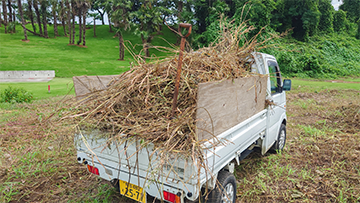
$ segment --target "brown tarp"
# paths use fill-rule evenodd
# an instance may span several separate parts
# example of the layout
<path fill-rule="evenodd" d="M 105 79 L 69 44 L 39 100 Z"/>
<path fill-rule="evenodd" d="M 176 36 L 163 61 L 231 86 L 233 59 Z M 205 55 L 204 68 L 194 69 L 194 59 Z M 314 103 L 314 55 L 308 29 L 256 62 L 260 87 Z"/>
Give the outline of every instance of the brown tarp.
<path fill-rule="evenodd" d="M 216 136 L 263 110 L 265 106 L 266 91 L 267 83 L 267 76 L 252 76 L 245 78 L 240 78 L 232 80 L 228 80 L 217 82 L 200 83 L 198 87 L 198 95 L 196 119 L 197 133 L 199 140 L 210 139 L 214 136 Z"/>

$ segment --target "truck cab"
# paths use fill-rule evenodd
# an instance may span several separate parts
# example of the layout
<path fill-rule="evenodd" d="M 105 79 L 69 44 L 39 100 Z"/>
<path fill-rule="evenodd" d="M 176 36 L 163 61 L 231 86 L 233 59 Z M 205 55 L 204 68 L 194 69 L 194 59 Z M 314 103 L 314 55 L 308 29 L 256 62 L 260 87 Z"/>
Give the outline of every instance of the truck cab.
<path fill-rule="evenodd" d="M 265 154 L 271 147 L 275 150 L 281 150 L 284 148 L 286 139 L 286 119 L 287 121 L 286 112 L 286 95 L 285 91 L 289 91 L 291 88 L 291 80 L 282 80 L 281 73 L 280 69 L 275 57 L 271 55 L 262 53 L 254 53 L 253 55 L 255 60 L 256 68 L 252 70 L 262 74 L 270 76 L 267 82 L 267 98 L 268 103 L 267 120 L 267 125 L 266 136 L 264 140 L 261 148 L 262 154 Z"/>

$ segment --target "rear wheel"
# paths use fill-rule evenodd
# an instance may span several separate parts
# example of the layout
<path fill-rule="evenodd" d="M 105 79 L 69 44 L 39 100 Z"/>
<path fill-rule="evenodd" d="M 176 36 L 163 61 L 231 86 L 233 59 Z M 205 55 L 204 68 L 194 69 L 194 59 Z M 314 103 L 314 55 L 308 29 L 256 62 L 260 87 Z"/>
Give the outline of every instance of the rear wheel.
<path fill-rule="evenodd" d="M 281 124 L 280 130 L 278 136 L 277 140 L 274 144 L 272 148 L 273 150 L 278 152 L 283 150 L 285 146 L 286 138 L 286 126 L 285 124 Z"/>
<path fill-rule="evenodd" d="M 214 190 L 210 193 L 209 198 L 207 202 L 212 203 L 235 203 L 236 197 L 236 181 L 235 177 L 232 173 L 223 170 L 219 172 L 217 180 L 218 180 L 217 184 Z"/>

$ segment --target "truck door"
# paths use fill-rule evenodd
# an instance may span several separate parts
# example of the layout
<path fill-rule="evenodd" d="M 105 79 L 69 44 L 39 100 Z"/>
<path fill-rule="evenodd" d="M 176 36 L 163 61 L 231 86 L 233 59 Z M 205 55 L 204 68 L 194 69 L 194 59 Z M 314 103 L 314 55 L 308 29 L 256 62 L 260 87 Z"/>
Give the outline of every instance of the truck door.
<path fill-rule="evenodd" d="M 276 141 L 282 120 L 282 118 L 285 113 L 285 107 L 286 101 L 285 94 L 282 89 L 282 82 L 280 70 L 278 65 L 275 60 L 267 60 L 268 70 L 269 68 L 269 74 L 270 80 L 268 80 L 270 88 L 271 94 L 268 98 L 273 104 L 268 107 L 268 124 L 267 145 L 267 151 L 273 144 Z"/>

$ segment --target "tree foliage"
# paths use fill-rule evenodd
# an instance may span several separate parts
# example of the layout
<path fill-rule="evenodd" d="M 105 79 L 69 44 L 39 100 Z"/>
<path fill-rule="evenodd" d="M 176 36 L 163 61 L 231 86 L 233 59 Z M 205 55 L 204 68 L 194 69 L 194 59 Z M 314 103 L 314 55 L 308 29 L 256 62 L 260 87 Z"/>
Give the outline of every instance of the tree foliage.
<path fill-rule="evenodd" d="M 340 7 L 341 10 L 346 11 L 347 18 L 352 22 L 356 22 L 360 20 L 360 0 L 342 0 L 343 2 L 343 3 Z"/>
<path fill-rule="evenodd" d="M 104 20 L 104 16 L 105 12 L 104 14 L 106 3 L 107 5 L 107 0 L 92 0 L 91 3 L 91 10 L 94 11 L 98 12 L 100 20 L 102 21 L 102 25 L 106 24 L 105 23 Z"/>
<path fill-rule="evenodd" d="M 241 22 L 247 20 L 248 20 L 248 24 L 255 26 L 258 29 L 255 31 L 259 31 L 262 27 L 271 25 L 272 12 L 275 10 L 275 2 L 272 0 L 240 0 L 236 2 L 236 7 L 238 8 L 235 13 L 235 19 L 237 19 Z"/>
<path fill-rule="evenodd" d="M 346 13 L 342 10 L 338 10 L 340 11 L 335 12 L 334 16 L 334 20 L 333 24 L 334 28 L 334 31 L 338 32 L 345 31 L 347 26 L 348 26 L 348 22 L 346 18 Z"/>
<path fill-rule="evenodd" d="M 116 27 L 116 32 L 118 36 L 119 40 L 119 60 L 124 60 L 124 56 L 125 52 L 124 47 L 124 42 L 122 34 L 122 30 L 125 30 L 129 28 L 129 16 L 132 3 L 128 0 L 113 0 L 111 3 L 111 7 L 110 17 L 112 22 L 114 22 L 114 26 Z"/>
<path fill-rule="evenodd" d="M 130 7 L 126 10 L 129 16 L 129 20 L 134 26 L 134 33 L 141 37 L 144 45 L 150 43 L 155 33 L 159 34 L 164 21 L 175 27 L 178 23 L 182 22 L 191 23 L 193 26 L 193 34 L 190 38 L 196 38 L 193 42 L 198 45 L 205 45 L 211 40 L 216 33 L 211 33 L 220 15 L 229 20 L 233 20 L 238 24 L 244 21 L 257 28 L 254 33 L 266 26 L 266 29 L 282 32 L 292 28 L 292 36 L 298 40 L 306 40 L 317 33 L 331 33 L 334 29 L 338 30 L 348 30 L 352 25 L 352 33 L 356 30 L 357 23 L 360 17 L 360 0 L 343 0 L 343 4 L 339 7 L 346 13 L 337 13 L 331 4 L 331 0 L 300 0 L 296 1 L 292 0 L 198 0 L 133 0 Z M 24 19 L 29 19 L 33 22 L 32 9 L 34 9 L 38 23 L 40 35 L 47 36 L 46 32 L 42 33 L 46 28 L 50 18 L 49 12 L 55 10 L 51 16 L 57 16 L 62 21 L 64 29 L 64 33 L 67 33 L 65 26 L 65 21 L 69 24 L 69 18 L 73 18 L 79 10 L 78 8 L 74 10 L 72 4 L 77 4 L 85 0 L 70 1 L 66 0 L 51 0 L 52 8 L 49 8 L 49 1 L 39 0 L 28 0 L 29 7 L 26 7 Z M 92 13 L 97 13 L 104 25 L 104 14 L 107 13 L 112 20 L 111 12 L 120 12 L 120 9 L 114 9 L 113 5 L 122 2 L 115 0 L 89 0 Z M 9 6 L 9 0 L 1 0 L 7 3 L 8 22 L 12 20 L 11 6 Z M 34 32 L 37 32 L 37 27 L 33 26 Z M 65 3 L 65 7 L 61 6 Z M 336 13 L 336 21 L 334 16 Z M 351 26 L 348 22 L 352 22 Z"/>
<path fill-rule="evenodd" d="M 333 32 L 333 19 L 334 9 L 332 5 L 331 4 L 331 0 L 319 0 L 319 12 L 321 13 L 319 25 L 319 30 L 325 32 L 325 33 L 329 33 Z"/>
<path fill-rule="evenodd" d="M 133 23 L 137 24 L 136 25 L 136 29 L 134 31 L 135 34 L 141 37 L 146 58 L 150 56 L 149 50 L 148 49 L 152 40 L 154 36 L 159 30 L 159 24 L 163 24 L 162 13 L 166 12 L 166 8 L 160 6 L 158 1 L 152 0 L 139 0 L 135 3 L 137 9 L 132 12 L 130 16 L 133 18 Z"/>
<path fill-rule="evenodd" d="M 109 27 L 111 32 L 113 24 L 119 39 L 119 60 L 124 59 L 124 52 L 122 30 L 132 27 L 133 33 L 141 39 L 145 56 L 150 56 L 149 48 L 155 35 L 161 34 L 161 30 L 164 25 L 164 21 L 176 30 L 178 24 L 184 22 L 192 24 L 192 34 L 188 39 L 194 48 L 205 46 L 215 41 L 219 33 L 219 18 L 223 18 L 224 22 L 233 21 L 236 25 L 245 22 L 256 28 L 246 36 L 250 38 L 262 29 L 273 32 L 283 32 L 291 29 L 291 36 L 297 40 L 306 41 L 318 34 L 327 34 L 335 32 L 348 32 L 360 39 L 360 28 L 356 29 L 360 24 L 360 0 L 344 0 L 339 11 L 335 11 L 330 0 L 208 0 L 92 0 L 27 0 L 23 7 L 24 18 L 31 21 L 33 31 L 26 28 L 30 33 L 44 37 L 48 37 L 47 28 L 53 21 L 55 35 L 57 35 L 57 20 L 62 21 L 64 35 L 70 34 L 69 39 L 69 44 L 74 44 L 75 35 L 79 36 L 78 44 L 85 44 L 85 21 L 89 8 L 91 11 L 90 15 L 94 20 L 94 37 L 95 35 L 95 20 L 100 18 L 103 25 L 105 12 L 109 17 Z M 3 11 L 3 23 L 6 27 L 6 31 L 13 32 L 14 24 L 14 9 L 19 15 L 13 0 L 1 0 Z M 79 32 L 75 32 L 75 23 L 79 23 Z M 75 16 L 79 17 L 79 21 L 75 21 Z"/>
<path fill-rule="evenodd" d="M 205 19 L 206 24 L 208 24 L 205 31 L 202 34 L 195 38 L 194 45 L 197 46 L 201 47 L 202 46 L 206 46 L 212 42 L 216 41 L 219 35 L 219 21 L 220 17 L 223 18 L 230 10 L 230 9 L 226 3 L 221 1 L 215 1 L 209 9 L 209 14 Z"/>
<path fill-rule="evenodd" d="M 358 28 L 356 36 L 357 39 L 360 39 L 360 19 L 358 22 Z"/>
<path fill-rule="evenodd" d="M 194 8 L 195 12 L 194 14 L 194 18 L 196 22 L 196 30 L 198 33 L 202 33 L 205 32 L 208 25 L 206 21 L 206 19 L 209 15 L 209 9 L 212 5 L 212 1 L 194 1 Z"/>
<path fill-rule="evenodd" d="M 294 28 L 292 36 L 299 40 L 306 40 L 310 36 L 316 33 L 319 24 L 320 18 L 320 13 L 318 9 L 317 1 L 309 0 L 301 0 L 297 1 L 289 0 L 283 0 L 284 2 L 283 14 L 283 18 L 288 19 L 284 21 L 285 30 L 286 29 Z"/>

